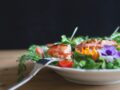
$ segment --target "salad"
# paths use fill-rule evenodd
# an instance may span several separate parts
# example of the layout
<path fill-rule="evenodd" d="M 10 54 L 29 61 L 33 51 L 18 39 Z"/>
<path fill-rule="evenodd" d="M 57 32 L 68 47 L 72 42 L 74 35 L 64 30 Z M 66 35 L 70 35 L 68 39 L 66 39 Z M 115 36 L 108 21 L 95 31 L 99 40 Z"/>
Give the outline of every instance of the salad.
<path fill-rule="evenodd" d="M 61 41 L 44 45 L 33 45 L 29 47 L 27 52 L 19 58 L 19 66 L 18 70 L 19 80 L 20 80 L 23 78 L 25 70 L 26 70 L 26 62 L 30 60 L 36 62 L 43 58 L 51 58 L 53 57 L 62 59 L 59 61 L 54 62 L 50 65 L 67 68 L 84 69 L 120 69 L 120 32 L 118 32 L 119 27 L 111 34 L 113 35 L 102 37 L 94 37 L 84 36 L 72 37 L 72 39 L 63 34 L 61 37 Z"/>

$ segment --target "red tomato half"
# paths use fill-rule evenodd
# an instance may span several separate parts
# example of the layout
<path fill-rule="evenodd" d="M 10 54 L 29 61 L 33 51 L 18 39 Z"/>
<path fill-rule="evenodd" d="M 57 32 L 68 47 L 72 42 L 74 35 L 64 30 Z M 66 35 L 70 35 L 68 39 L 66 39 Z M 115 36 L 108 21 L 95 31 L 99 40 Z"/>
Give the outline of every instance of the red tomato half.
<path fill-rule="evenodd" d="M 61 60 L 63 61 L 59 61 L 58 64 L 60 67 L 69 67 L 69 68 L 73 66 L 73 61 L 65 60 Z"/>

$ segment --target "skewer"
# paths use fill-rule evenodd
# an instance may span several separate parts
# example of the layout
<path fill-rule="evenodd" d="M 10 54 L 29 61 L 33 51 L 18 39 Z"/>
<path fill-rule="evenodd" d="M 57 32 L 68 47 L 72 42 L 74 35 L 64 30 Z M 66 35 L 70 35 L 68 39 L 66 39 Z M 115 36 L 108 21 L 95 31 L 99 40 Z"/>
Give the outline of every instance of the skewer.
<path fill-rule="evenodd" d="M 76 27 L 73 32 L 70 38 L 70 40 L 72 40 L 78 29 L 78 27 Z"/>
<path fill-rule="evenodd" d="M 120 28 L 120 27 L 119 25 L 111 35 L 113 35 L 118 32 L 118 31 Z"/>

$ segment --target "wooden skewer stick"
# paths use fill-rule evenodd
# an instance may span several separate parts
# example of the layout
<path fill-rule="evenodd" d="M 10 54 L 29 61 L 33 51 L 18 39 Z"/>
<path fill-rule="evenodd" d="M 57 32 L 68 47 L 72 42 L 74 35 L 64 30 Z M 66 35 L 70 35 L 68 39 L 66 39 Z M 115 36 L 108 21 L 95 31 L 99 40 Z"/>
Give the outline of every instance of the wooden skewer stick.
<path fill-rule="evenodd" d="M 111 35 L 115 34 L 117 31 L 118 33 L 118 31 L 120 28 L 120 27 L 119 25 Z"/>
<path fill-rule="evenodd" d="M 78 29 L 78 27 L 76 27 L 73 32 L 71 36 L 70 40 L 72 40 Z"/>

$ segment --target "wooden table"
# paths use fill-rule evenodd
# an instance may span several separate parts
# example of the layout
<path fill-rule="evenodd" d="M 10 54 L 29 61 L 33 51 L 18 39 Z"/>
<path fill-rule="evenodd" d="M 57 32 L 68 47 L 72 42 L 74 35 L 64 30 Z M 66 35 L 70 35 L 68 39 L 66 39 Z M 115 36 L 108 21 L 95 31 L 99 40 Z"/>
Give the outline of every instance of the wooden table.
<path fill-rule="evenodd" d="M 58 75 L 53 71 L 47 68 L 46 68 L 42 70 L 33 78 L 33 79 L 23 86 L 18 89 L 19 90 L 120 90 L 120 84 L 104 86 L 92 86 L 82 85 L 71 83 L 65 80 L 60 76 Z M 16 82 L 17 78 L 17 65 L 18 63 L 16 61 L 18 57 L 22 55 L 25 51 L 26 50 L 1 50 L 0 53 L 0 90 L 7 90 L 8 87 L 12 85 L 12 84 Z M 28 72 L 30 71 L 33 65 L 29 64 L 28 63 L 28 68 L 29 66 Z"/>

